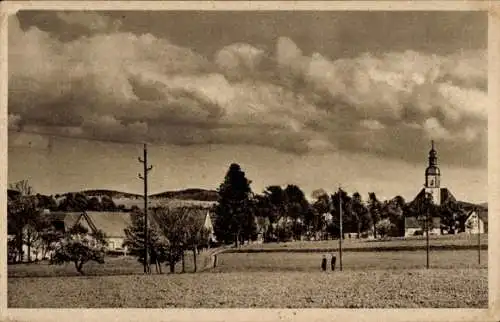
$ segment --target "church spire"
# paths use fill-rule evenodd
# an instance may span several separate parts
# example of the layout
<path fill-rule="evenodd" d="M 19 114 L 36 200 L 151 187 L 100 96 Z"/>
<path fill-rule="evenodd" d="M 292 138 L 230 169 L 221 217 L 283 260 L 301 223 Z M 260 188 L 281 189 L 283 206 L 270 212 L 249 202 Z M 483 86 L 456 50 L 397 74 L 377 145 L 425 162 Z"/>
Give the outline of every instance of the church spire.
<path fill-rule="evenodd" d="M 435 149 L 434 141 L 432 139 L 431 144 L 431 149 L 429 152 L 429 158 L 428 156 L 429 163 L 427 169 L 426 167 L 425 176 L 425 186 L 429 188 L 439 188 L 440 184 L 440 170 L 438 167 L 437 157 L 437 153 Z"/>
<path fill-rule="evenodd" d="M 431 143 L 431 149 L 429 152 L 429 167 L 436 166 L 437 166 L 437 153 L 434 147 L 434 140 L 432 140 Z"/>

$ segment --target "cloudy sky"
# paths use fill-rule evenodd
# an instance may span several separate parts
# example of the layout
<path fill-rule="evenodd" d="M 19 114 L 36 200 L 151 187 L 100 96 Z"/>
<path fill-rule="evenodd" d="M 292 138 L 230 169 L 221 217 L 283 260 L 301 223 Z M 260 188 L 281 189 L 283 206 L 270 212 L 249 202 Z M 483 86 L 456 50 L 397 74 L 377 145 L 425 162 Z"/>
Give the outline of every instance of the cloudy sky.
<path fill-rule="evenodd" d="M 485 13 L 461 12 L 184 12 L 46 12 L 23 11 L 9 18 L 8 181 L 29 179 L 37 192 L 50 193 L 96 188 L 114 189 L 140 193 L 143 185 L 136 177 L 142 166 L 136 160 L 142 152 L 142 145 L 84 140 L 80 138 L 137 143 L 150 142 L 150 160 L 155 166 L 150 179 L 152 192 L 193 187 L 216 189 L 232 161 L 239 163 L 251 181 L 255 193 L 272 184 L 298 184 L 308 195 L 319 187 L 331 192 L 340 184 L 349 192 L 360 191 L 365 197 L 370 190 L 385 198 L 399 194 L 410 200 L 421 189 L 431 139 L 436 140 L 443 182 L 460 200 L 487 201 L 487 18 Z M 31 132 L 50 133 L 55 137 L 36 135 Z"/>

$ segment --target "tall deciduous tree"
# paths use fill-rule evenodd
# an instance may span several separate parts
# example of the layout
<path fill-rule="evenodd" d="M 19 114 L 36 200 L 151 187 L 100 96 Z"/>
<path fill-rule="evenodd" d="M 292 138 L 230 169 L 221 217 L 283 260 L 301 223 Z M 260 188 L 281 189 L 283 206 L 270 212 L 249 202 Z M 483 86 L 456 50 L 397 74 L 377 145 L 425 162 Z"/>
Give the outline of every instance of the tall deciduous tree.
<path fill-rule="evenodd" d="M 336 235 L 340 236 L 340 209 L 342 209 L 342 218 L 343 232 L 353 231 L 358 228 L 353 225 L 352 202 L 352 198 L 344 190 L 340 189 L 331 196 L 332 203 L 331 201 L 332 206 L 333 226 L 330 230 Z M 340 206 L 340 201 L 342 201 L 342 208 Z"/>
<path fill-rule="evenodd" d="M 294 185 L 287 185 L 284 191 L 288 205 L 288 214 L 291 218 L 293 223 L 293 235 L 294 239 L 298 239 L 303 234 L 304 230 L 304 225 L 307 221 L 311 222 L 311 214 L 309 211 L 309 204 L 302 190 L 298 186 Z"/>
<path fill-rule="evenodd" d="M 231 164 L 223 182 L 218 189 L 219 200 L 215 208 L 215 216 L 214 231 L 218 240 L 227 244 L 234 243 L 238 247 L 240 239 L 250 239 L 252 232 L 255 228 L 255 220 L 253 220 L 252 201 L 251 197 L 252 193 L 250 186 L 251 182 L 246 178 L 244 173 L 237 163 Z"/>
<path fill-rule="evenodd" d="M 390 220 L 393 225 L 390 234 L 394 236 L 404 236 L 404 214 L 406 206 L 406 203 L 403 197 L 397 196 L 392 199 L 384 203 L 382 210 L 382 217 Z"/>
<path fill-rule="evenodd" d="M 371 221 L 373 225 L 374 237 L 374 238 L 378 237 L 376 235 L 377 232 L 376 225 L 381 218 L 382 207 L 382 203 L 379 201 L 374 192 L 369 192 L 368 210 L 371 217 Z"/>
<path fill-rule="evenodd" d="M 372 224 L 371 217 L 367 208 L 363 203 L 361 195 L 357 192 L 354 192 L 352 199 L 352 208 L 353 218 L 355 221 L 357 232 L 357 238 L 360 238 L 361 231 L 369 228 Z"/>
<path fill-rule="evenodd" d="M 182 261 L 184 273 L 184 252 L 190 249 L 193 253 L 194 270 L 196 273 L 197 267 L 197 262 L 198 246 L 208 244 L 209 233 L 208 229 L 204 226 L 207 209 L 192 207 L 181 207 L 173 208 L 160 207 L 153 209 L 153 214 L 167 243 L 166 259 L 170 266 L 170 269 L 173 274 L 177 262 Z"/>
<path fill-rule="evenodd" d="M 37 227 L 40 219 L 40 210 L 38 206 L 38 200 L 34 194 L 33 189 L 26 180 L 22 180 L 13 184 L 9 187 L 12 191 L 16 191 L 8 201 L 8 225 L 15 234 L 14 244 L 16 244 L 17 252 L 16 261 L 22 261 L 23 257 L 23 242 L 28 238 L 30 241 L 28 244 L 28 261 L 30 261 L 31 251 L 31 237 L 25 234 L 32 231 L 32 229 L 24 229 L 28 227 Z"/>
<path fill-rule="evenodd" d="M 184 228 L 186 233 L 184 243 L 185 245 L 184 250 L 191 250 L 193 254 L 194 273 L 197 271 L 197 261 L 198 247 L 205 244 L 209 237 L 209 233 L 208 229 L 204 226 L 205 220 L 205 215 L 206 210 L 202 209 L 191 208 L 190 210 L 188 207 L 187 211 L 187 216 L 185 217 L 185 221 Z"/>

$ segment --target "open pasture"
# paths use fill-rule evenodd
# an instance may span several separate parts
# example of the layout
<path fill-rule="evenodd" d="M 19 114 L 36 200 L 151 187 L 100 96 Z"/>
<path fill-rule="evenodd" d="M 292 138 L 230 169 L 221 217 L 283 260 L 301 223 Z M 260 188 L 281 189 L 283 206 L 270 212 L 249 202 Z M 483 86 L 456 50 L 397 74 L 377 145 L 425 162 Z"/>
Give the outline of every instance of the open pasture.
<path fill-rule="evenodd" d="M 424 307 L 457 308 L 486 308 L 488 303 L 487 282 L 487 269 L 419 269 L 394 271 L 384 270 L 329 272 L 248 272 L 150 275 L 94 276 L 75 277 L 19 278 L 9 278 L 8 283 L 8 307 L 45 308 L 102 308 L 117 307 L 140 308 L 171 308 L 175 307 L 194 308 L 324 308 L 420 308 Z"/>
<path fill-rule="evenodd" d="M 392 238 L 385 240 L 379 240 L 357 239 L 353 237 L 344 239 L 342 245 L 343 249 L 348 250 L 382 250 L 391 249 L 395 250 L 400 249 L 421 249 L 426 247 L 426 239 L 422 236 L 399 238 Z M 322 240 L 320 241 L 298 241 L 274 243 L 254 244 L 246 245 L 240 249 L 232 251 L 242 252 L 278 251 L 295 251 L 337 249 L 339 244 L 338 240 Z M 431 248 L 437 248 L 441 247 L 451 249 L 476 248 L 478 243 L 477 235 L 465 234 L 459 234 L 455 235 L 429 236 Z M 488 244 L 488 234 L 480 234 L 481 247 L 486 249 Z"/>
<path fill-rule="evenodd" d="M 276 272 L 281 271 L 293 271 L 312 272 L 319 271 L 323 253 L 227 253 L 219 254 L 215 271 L 220 272 L 245 272 L 268 271 Z M 353 252 L 345 251 L 343 255 L 343 267 L 344 271 L 375 270 L 401 270 L 426 268 L 426 251 L 376 252 Z M 430 252 L 430 267 L 442 269 L 468 269 L 487 268 L 487 251 L 481 251 L 481 263 L 479 267 L 477 251 L 469 250 L 455 250 L 453 251 L 440 251 Z M 328 269 L 330 269 L 330 259 L 332 254 L 330 252 L 327 257 L 328 263 Z M 336 270 L 339 266 L 339 254 L 335 253 L 337 257 Z"/>
<path fill-rule="evenodd" d="M 143 274 L 143 265 L 139 263 L 135 257 L 107 257 L 104 264 L 100 264 L 93 262 L 89 262 L 85 264 L 83 269 L 86 276 L 130 275 Z M 72 263 L 60 265 L 50 265 L 46 262 L 40 262 L 42 263 L 22 264 L 8 265 L 7 270 L 9 278 L 24 277 L 47 277 L 80 276 Z M 210 263 L 210 258 L 206 253 L 202 252 L 198 257 L 197 265 L 197 269 L 201 270 L 203 266 Z M 185 268 L 186 272 L 192 272 L 194 268 L 192 253 L 186 253 L 185 260 Z M 162 270 L 163 274 L 169 273 L 169 269 L 166 265 L 162 265 Z M 180 262 L 176 266 L 176 273 L 181 272 L 182 266 Z M 153 274 L 156 274 L 154 264 L 151 267 Z"/>

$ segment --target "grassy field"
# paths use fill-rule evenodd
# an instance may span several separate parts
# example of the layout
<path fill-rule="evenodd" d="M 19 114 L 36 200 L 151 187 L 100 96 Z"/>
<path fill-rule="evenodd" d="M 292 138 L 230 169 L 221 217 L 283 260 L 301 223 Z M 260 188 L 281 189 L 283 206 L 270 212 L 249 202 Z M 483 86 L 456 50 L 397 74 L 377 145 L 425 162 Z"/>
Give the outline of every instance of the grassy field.
<path fill-rule="evenodd" d="M 217 266 L 214 271 L 221 272 L 288 271 L 297 271 L 310 272 L 319 271 L 322 257 L 321 253 L 226 253 L 218 255 Z M 397 270 L 426 268 L 426 251 L 374 252 L 343 252 L 343 269 L 348 271 L 371 270 Z M 479 267 L 477 251 L 465 250 L 457 250 L 453 251 L 443 251 L 429 252 L 430 268 L 448 269 L 487 268 L 487 251 L 481 251 L 481 263 Z M 328 266 L 330 266 L 331 254 L 327 254 Z M 337 270 L 339 265 L 339 256 L 336 252 L 337 260 Z"/>
<path fill-rule="evenodd" d="M 432 269 L 430 270 L 407 270 L 391 271 L 385 270 L 329 272 L 248 272 L 150 275 L 46 278 L 9 278 L 8 283 L 8 307 L 43 308 L 94 308 L 117 307 L 144 308 L 167 308 L 172 307 L 203 308 L 334 308 L 338 307 L 357 308 L 411 308 L 432 307 L 451 308 L 455 307 L 468 308 L 487 308 L 487 269 Z"/>
<path fill-rule="evenodd" d="M 136 258 L 130 257 L 112 257 L 106 259 L 103 265 L 93 262 L 89 262 L 85 264 L 83 269 L 86 276 L 126 275 L 143 274 L 143 266 L 138 262 Z M 71 262 L 63 265 L 50 265 L 46 262 L 40 263 L 24 264 L 8 265 L 7 269 L 9 278 L 24 277 L 46 277 L 69 276 L 80 276 Z M 185 268 L 186 272 L 192 272 L 194 268 L 192 255 L 187 253 L 185 257 Z M 201 270 L 204 265 L 209 263 L 209 259 L 202 251 L 202 255 L 198 257 L 198 265 L 197 269 Z M 182 266 L 180 262 L 176 266 L 176 272 L 181 272 Z M 164 274 L 169 272 L 169 268 L 163 265 L 162 270 Z M 152 265 L 152 272 L 155 273 L 155 269 Z"/>
<path fill-rule="evenodd" d="M 368 240 L 364 239 L 348 238 L 343 241 L 342 248 L 348 250 L 373 250 L 404 249 L 412 249 L 425 248 L 426 244 L 426 237 L 419 236 L 417 237 L 393 238 L 386 240 Z M 276 243 L 254 244 L 246 245 L 240 249 L 234 251 L 239 252 L 278 251 L 291 251 L 316 250 L 323 251 L 329 249 L 338 249 L 338 240 L 325 240 L 323 241 L 299 241 Z M 461 234 L 453 235 L 430 236 L 430 243 L 431 247 L 446 247 L 450 249 L 457 248 L 468 247 L 477 248 L 477 235 Z M 488 241 L 487 233 L 480 236 L 482 249 L 487 249 Z"/>

